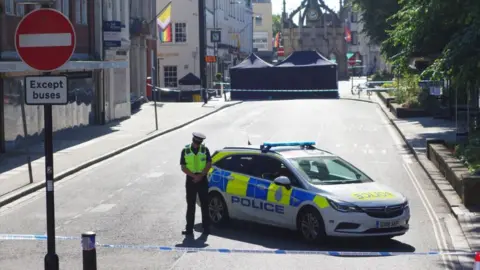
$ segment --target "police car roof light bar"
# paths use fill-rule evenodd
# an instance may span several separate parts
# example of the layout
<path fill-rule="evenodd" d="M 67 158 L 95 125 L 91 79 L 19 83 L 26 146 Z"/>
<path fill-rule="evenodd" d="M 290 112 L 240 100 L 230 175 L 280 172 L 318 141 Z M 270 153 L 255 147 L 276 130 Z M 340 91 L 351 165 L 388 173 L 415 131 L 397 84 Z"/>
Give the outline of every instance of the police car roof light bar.
<path fill-rule="evenodd" d="M 262 151 L 267 151 L 271 149 L 273 147 L 292 146 L 299 146 L 303 148 L 307 148 L 311 149 L 314 148 L 315 142 L 311 141 L 308 141 L 304 142 L 279 142 L 275 143 L 269 142 L 264 142 L 263 145 L 259 146 Z"/>

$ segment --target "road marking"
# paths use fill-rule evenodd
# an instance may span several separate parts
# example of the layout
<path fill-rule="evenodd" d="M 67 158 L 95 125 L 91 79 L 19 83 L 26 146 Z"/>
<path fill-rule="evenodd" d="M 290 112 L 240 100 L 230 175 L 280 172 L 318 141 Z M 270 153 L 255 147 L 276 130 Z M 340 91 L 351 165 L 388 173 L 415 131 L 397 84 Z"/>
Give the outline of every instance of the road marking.
<path fill-rule="evenodd" d="M 421 185 L 419 181 L 411 169 L 408 164 L 402 164 L 406 171 L 408 176 L 417 192 L 426 210 L 432 224 L 434 230 L 434 234 L 437 242 L 437 244 L 440 250 L 448 250 L 448 247 L 445 235 L 440 224 L 440 220 L 437 215 Z M 441 256 L 444 264 L 447 269 L 453 269 L 449 267 L 452 260 L 450 255 L 448 255 L 448 263 L 445 257 L 446 256 L 442 254 Z"/>
<path fill-rule="evenodd" d="M 72 218 L 72 219 L 76 219 L 81 216 L 81 214 L 77 214 L 77 215 Z"/>
<path fill-rule="evenodd" d="M 417 192 L 419 196 L 422 203 L 426 210 L 432 225 L 438 248 L 441 250 L 448 250 L 448 246 L 444 232 L 440 226 L 440 221 L 420 183 L 411 169 L 409 164 L 413 163 L 411 160 L 411 155 L 402 155 L 402 157 L 406 162 L 402 164 L 408 175 L 410 180 Z M 405 142 L 400 139 L 400 135 L 395 131 L 391 124 L 388 120 L 386 115 L 382 112 L 380 108 L 377 108 L 376 111 L 380 117 L 381 121 L 382 121 L 386 124 L 386 128 L 390 135 L 393 140 L 396 147 L 400 153 L 404 152 Z M 443 263 L 447 269 L 452 269 L 451 264 L 452 260 L 450 255 L 448 255 L 448 263 L 444 254 L 441 255 Z"/>
<path fill-rule="evenodd" d="M 164 173 L 162 172 L 152 172 L 154 173 L 150 173 L 145 176 L 147 178 L 158 178 L 164 175 Z"/>
<path fill-rule="evenodd" d="M 99 205 L 88 212 L 95 213 L 100 213 L 107 212 L 112 209 L 112 208 L 116 206 L 116 204 L 101 204 Z"/>
<path fill-rule="evenodd" d="M 69 225 L 67 224 L 71 223 L 72 220 L 68 220 L 64 222 L 64 225 Z"/>
<path fill-rule="evenodd" d="M 130 182 L 125 186 L 128 187 L 132 185 L 134 183 Z"/>

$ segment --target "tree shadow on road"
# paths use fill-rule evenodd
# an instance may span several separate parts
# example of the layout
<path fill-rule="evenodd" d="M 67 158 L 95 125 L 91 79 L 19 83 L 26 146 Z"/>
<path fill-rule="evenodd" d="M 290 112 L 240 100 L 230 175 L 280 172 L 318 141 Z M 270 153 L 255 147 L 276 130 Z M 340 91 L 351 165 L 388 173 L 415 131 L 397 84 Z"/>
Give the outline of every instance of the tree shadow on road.
<path fill-rule="evenodd" d="M 216 228 L 212 228 L 211 235 L 264 247 L 269 249 L 307 251 L 343 251 L 376 252 L 415 252 L 415 247 L 395 240 L 389 240 L 379 241 L 371 238 L 365 239 L 339 238 L 332 238 L 328 239 L 327 243 L 321 246 L 306 243 L 302 241 L 298 234 L 292 231 L 284 229 L 242 221 L 235 221 L 230 223 L 228 227 L 220 229 Z M 193 228 L 197 231 L 201 230 L 201 225 L 199 223 Z M 221 249 L 226 247 L 217 247 Z"/>

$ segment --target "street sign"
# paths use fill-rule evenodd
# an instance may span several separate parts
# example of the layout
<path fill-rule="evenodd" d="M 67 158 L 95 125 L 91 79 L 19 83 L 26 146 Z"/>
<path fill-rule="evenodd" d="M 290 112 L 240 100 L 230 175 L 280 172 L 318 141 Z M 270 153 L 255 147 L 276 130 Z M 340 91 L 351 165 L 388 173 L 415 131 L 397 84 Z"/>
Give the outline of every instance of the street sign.
<path fill-rule="evenodd" d="M 108 49 L 121 47 L 122 35 L 121 31 L 122 27 L 122 22 L 120 21 L 104 21 L 103 24 L 103 45 L 105 49 Z"/>
<path fill-rule="evenodd" d="M 205 56 L 205 62 L 210 63 L 215 63 L 216 61 L 216 57 L 214 56 Z"/>
<path fill-rule="evenodd" d="M 214 30 L 216 31 L 212 31 L 210 32 L 211 42 L 213 43 L 217 43 L 221 42 L 221 31 Z"/>
<path fill-rule="evenodd" d="M 66 76 L 26 76 L 25 79 L 25 88 L 26 92 L 25 97 L 25 103 L 28 105 L 64 105 L 68 103 L 68 85 Z"/>
<path fill-rule="evenodd" d="M 17 53 L 23 62 L 34 69 L 41 71 L 48 72 L 59 68 L 69 61 L 74 52 L 76 44 L 76 39 L 75 30 L 69 19 L 60 12 L 54 9 L 43 8 L 35 10 L 24 16 L 18 25 L 15 34 L 15 45 Z"/>

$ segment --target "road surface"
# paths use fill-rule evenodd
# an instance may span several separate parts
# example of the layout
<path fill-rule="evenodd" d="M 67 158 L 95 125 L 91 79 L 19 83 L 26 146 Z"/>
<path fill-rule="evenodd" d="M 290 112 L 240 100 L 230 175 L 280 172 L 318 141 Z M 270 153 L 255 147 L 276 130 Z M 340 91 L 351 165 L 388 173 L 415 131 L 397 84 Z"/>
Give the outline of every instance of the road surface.
<path fill-rule="evenodd" d="M 247 102 L 220 112 L 212 116 L 147 143 L 63 180 L 56 185 L 56 235 L 78 236 L 85 231 L 92 230 L 98 233 L 97 241 L 106 244 L 119 244 L 274 250 L 278 249 L 297 250 L 321 250 L 423 252 L 444 249 L 460 249 L 465 240 L 456 221 L 425 174 L 405 149 L 400 139 L 376 104 L 347 100 L 297 100 L 283 101 Z M 372 241 L 336 240 L 327 246 L 315 247 L 305 245 L 294 233 L 269 227 L 235 222 L 230 229 L 214 230 L 206 241 L 184 242 L 181 233 L 185 223 L 185 204 L 184 178 L 179 167 L 180 150 L 190 142 L 194 130 L 207 134 L 206 144 L 212 151 L 228 145 L 246 144 L 249 138 L 253 144 L 271 141 L 315 140 L 319 147 L 332 151 L 350 161 L 377 181 L 391 186 L 409 197 L 411 210 L 411 229 L 407 234 L 386 243 L 377 243 Z M 458 269 L 458 258 L 454 256 L 409 256 L 354 258 L 308 255 L 243 254 L 161 252 L 153 250 L 98 248 L 98 269 L 311 269 L 313 265 L 323 269 Z M 0 210 L 0 233 L 29 234 L 44 234 L 46 229 L 44 189 Z M 0 269 L 43 269 L 43 259 L 46 252 L 46 241 L 0 241 Z M 61 269 L 81 269 L 81 253 L 79 240 L 56 242 Z M 197 209 L 197 223 L 200 223 L 200 209 Z M 196 239 L 202 233 L 196 232 Z"/>

